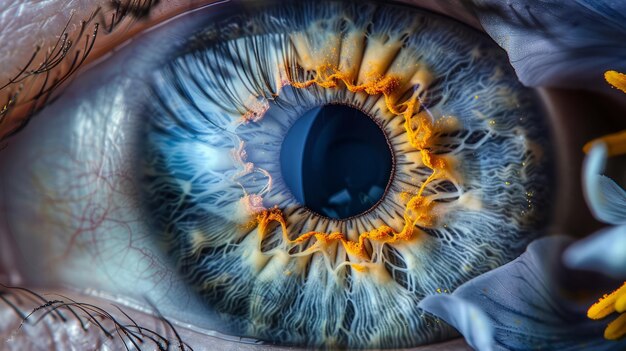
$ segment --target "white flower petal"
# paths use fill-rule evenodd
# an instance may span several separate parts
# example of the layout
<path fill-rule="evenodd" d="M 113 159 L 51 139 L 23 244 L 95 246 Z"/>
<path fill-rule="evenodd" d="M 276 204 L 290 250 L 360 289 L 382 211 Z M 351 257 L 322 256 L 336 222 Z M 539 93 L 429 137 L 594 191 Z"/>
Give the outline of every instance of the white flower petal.
<path fill-rule="evenodd" d="M 602 78 L 604 71 L 611 69 L 625 71 L 626 67 L 626 1 L 620 0 L 609 1 L 591 0 L 531 0 L 525 1 L 475 0 L 476 8 L 475 12 L 487 33 L 501 46 L 505 49 L 521 81 L 528 86 L 549 86 L 605 90 L 609 89 Z"/>
<path fill-rule="evenodd" d="M 583 180 L 584 194 L 591 211 L 598 220 L 611 224 L 626 224 L 626 192 L 611 179 L 600 174 L 604 171 L 607 155 L 607 146 L 603 143 L 596 143 L 591 148 L 585 160 L 583 168 Z"/>
<path fill-rule="evenodd" d="M 568 299 L 563 288 L 559 284 L 559 269 L 562 249 L 572 240 L 564 237 L 547 237 L 535 241 L 529 245 L 527 251 L 517 259 L 501 267 L 479 276 L 465 283 L 455 290 L 452 295 L 471 303 L 486 314 L 493 326 L 495 344 L 494 349 L 517 350 L 549 350 L 568 351 L 589 350 L 600 351 L 609 350 L 613 351 L 626 350 L 626 340 L 616 341 L 608 341 L 603 338 L 603 331 L 607 322 L 590 320 L 586 315 L 587 308 L 592 302 L 576 303 Z M 445 313 L 454 314 L 457 309 L 449 307 L 447 311 L 439 312 L 444 320 Z M 464 318 L 461 312 L 457 319 Z"/>
<path fill-rule="evenodd" d="M 617 226 L 601 230 L 589 237 L 575 243 L 568 248 L 564 253 L 563 260 L 568 267 L 599 272 L 617 279 L 626 279 L 626 226 Z"/>
<path fill-rule="evenodd" d="M 459 331 L 464 337 L 467 343 L 474 349 L 480 351 L 490 351 L 494 350 L 493 339 L 494 341 L 494 333 L 491 321 L 487 315 L 472 303 L 454 295 L 447 294 L 429 295 L 419 303 L 419 307 L 432 314 L 444 320 Z"/>

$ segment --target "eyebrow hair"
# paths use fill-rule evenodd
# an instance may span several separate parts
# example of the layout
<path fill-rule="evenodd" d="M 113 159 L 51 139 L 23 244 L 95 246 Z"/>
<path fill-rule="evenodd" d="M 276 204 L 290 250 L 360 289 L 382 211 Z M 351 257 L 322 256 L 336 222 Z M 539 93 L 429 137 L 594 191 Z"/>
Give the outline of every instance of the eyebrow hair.
<path fill-rule="evenodd" d="M 7 121 L 9 116 L 16 106 L 23 104 L 31 104 L 26 113 L 11 129 L 4 133 L 0 134 L 0 151 L 6 146 L 6 140 L 21 131 L 29 122 L 35 114 L 49 103 L 53 92 L 71 77 L 85 62 L 91 53 L 99 33 L 112 34 L 126 19 L 130 19 L 129 27 L 136 21 L 147 18 L 162 0 L 108 0 L 108 4 L 96 6 L 90 16 L 80 21 L 80 28 L 71 35 L 69 31 L 74 15 L 70 15 L 56 42 L 43 51 L 41 46 L 36 46 L 34 52 L 18 72 L 4 84 L 0 84 L 0 93 L 8 92 L 5 101 L 0 101 L 0 131 Z M 21 100 L 21 92 L 32 88 L 36 89 L 35 95 Z M 45 52 L 41 63 L 35 64 L 35 59 L 41 56 L 41 52 Z M 60 66 L 69 62 L 65 72 L 60 72 Z M 39 82 L 33 78 L 43 76 L 43 82 Z M 110 14 L 105 14 L 104 6 L 109 7 Z M 42 86 L 37 87 L 38 82 Z"/>

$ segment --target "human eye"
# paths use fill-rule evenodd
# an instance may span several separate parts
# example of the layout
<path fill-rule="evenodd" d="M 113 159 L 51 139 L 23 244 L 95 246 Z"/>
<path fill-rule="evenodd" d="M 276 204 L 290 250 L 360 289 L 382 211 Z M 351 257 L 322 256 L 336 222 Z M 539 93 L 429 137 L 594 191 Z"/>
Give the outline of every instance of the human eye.
<path fill-rule="evenodd" d="M 455 336 L 453 329 L 417 308 L 420 298 L 438 291 L 452 291 L 463 282 L 516 258 L 530 241 L 546 233 L 556 210 L 559 150 L 554 134 L 561 126 L 551 118 L 537 92 L 520 85 L 504 53 L 487 36 L 455 20 L 411 7 L 372 2 L 223 3 L 195 11 L 142 35 L 84 73 L 0 152 L 0 168 L 6 235 L 13 239 L 24 284 L 68 289 L 89 295 L 121 298 L 122 303 L 151 300 L 165 316 L 203 330 L 281 345 L 351 348 L 408 347 L 439 342 Z"/>

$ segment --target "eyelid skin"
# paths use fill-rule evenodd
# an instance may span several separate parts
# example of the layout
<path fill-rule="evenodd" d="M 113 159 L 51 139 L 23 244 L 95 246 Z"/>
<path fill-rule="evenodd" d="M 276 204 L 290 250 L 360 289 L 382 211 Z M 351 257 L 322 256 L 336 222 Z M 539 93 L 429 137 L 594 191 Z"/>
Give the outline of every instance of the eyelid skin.
<path fill-rule="evenodd" d="M 40 2 L 29 0 L 1 0 L 0 5 L 0 42 L 3 42 L 3 49 L 0 53 L 0 60 L 4 69 L 0 71 L 0 141 L 16 129 L 35 111 L 43 107 L 41 100 L 37 101 L 35 107 L 32 100 L 41 93 L 42 87 L 49 88 L 56 78 L 62 80 L 69 74 L 73 75 L 78 68 L 76 62 L 84 61 L 81 65 L 86 65 L 105 55 L 113 49 L 143 31 L 176 15 L 201 6 L 215 2 L 215 0 L 176 0 L 164 2 L 156 0 L 143 1 L 121 0 L 121 7 L 116 7 L 111 0 L 77 0 L 65 1 L 59 0 Z M 46 65 L 46 61 L 51 62 L 50 69 L 41 69 Z M 43 72 L 31 74 L 35 69 Z"/>
<path fill-rule="evenodd" d="M 6 346 L 10 349 L 17 349 L 21 346 L 27 349 L 45 349 L 52 344 L 59 349 L 78 345 L 82 348 L 98 349 L 123 349 L 122 342 L 130 343 L 129 335 L 122 332 L 112 333 L 110 338 L 106 338 L 97 325 L 91 325 L 86 331 L 81 331 L 80 323 L 88 320 L 88 313 L 96 315 L 100 310 L 103 314 L 99 321 L 102 326 L 110 330 L 113 320 L 131 332 L 135 332 L 138 328 L 142 328 L 143 341 L 140 350 L 157 349 L 151 340 L 168 339 L 170 347 L 177 350 L 203 350 L 207 349 L 247 351 L 297 351 L 306 349 L 257 343 L 254 339 L 240 338 L 195 328 L 190 325 L 169 318 L 163 319 L 151 310 L 158 309 L 158 305 L 148 308 L 136 309 L 137 304 L 122 303 L 113 296 L 91 296 L 79 293 L 71 289 L 41 290 L 23 290 L 19 288 L 8 288 L 0 287 L 6 301 L 10 301 L 21 312 L 27 314 L 34 311 L 27 320 L 31 321 L 39 321 L 20 328 L 23 320 L 11 309 L 0 303 L 0 315 L 5 329 L 0 329 L 0 347 Z M 449 341 L 402 350 L 409 351 L 470 351 L 471 349 L 461 337 Z M 45 338 L 35 338 L 42 333 L 50 333 L 59 336 L 58 342 Z M 49 306 L 43 307 L 43 301 L 36 299 L 32 292 L 51 302 Z M 54 317 L 59 313 L 65 315 L 65 323 Z M 76 314 L 72 313 L 63 304 L 69 304 Z M 43 316 L 50 312 L 55 312 L 40 320 Z"/>

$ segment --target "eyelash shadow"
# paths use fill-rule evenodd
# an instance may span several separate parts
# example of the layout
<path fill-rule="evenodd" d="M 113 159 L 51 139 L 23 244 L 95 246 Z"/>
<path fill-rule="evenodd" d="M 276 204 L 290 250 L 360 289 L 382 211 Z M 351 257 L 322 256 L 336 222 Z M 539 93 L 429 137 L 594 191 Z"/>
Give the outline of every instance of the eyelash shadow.
<path fill-rule="evenodd" d="M 125 321 L 117 318 L 103 308 L 87 303 L 79 302 L 62 295 L 57 295 L 63 299 L 48 300 L 41 295 L 29 289 L 20 287 L 13 287 L 0 284 L 0 302 L 5 304 L 16 313 L 21 320 L 18 331 L 25 325 L 36 325 L 49 317 L 48 320 L 57 323 L 65 323 L 73 319 L 79 322 L 83 331 L 88 332 L 90 324 L 94 325 L 109 341 L 117 336 L 128 351 L 132 350 L 127 345 L 132 344 L 135 350 L 142 350 L 142 345 L 148 349 L 156 349 L 164 351 L 172 348 L 184 351 L 190 351 L 194 349 L 184 341 L 172 323 L 160 313 L 156 305 L 148 301 L 150 307 L 155 315 L 164 327 L 163 333 L 140 325 L 118 306 L 113 305 L 127 320 Z M 23 305 L 31 303 L 36 306 L 30 313 L 26 313 L 26 309 Z M 99 345 L 103 345 L 101 340 Z"/>

